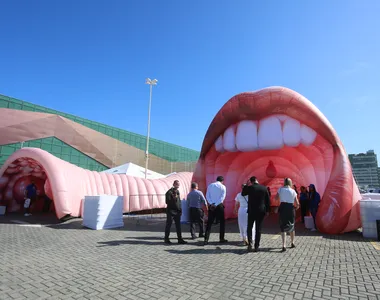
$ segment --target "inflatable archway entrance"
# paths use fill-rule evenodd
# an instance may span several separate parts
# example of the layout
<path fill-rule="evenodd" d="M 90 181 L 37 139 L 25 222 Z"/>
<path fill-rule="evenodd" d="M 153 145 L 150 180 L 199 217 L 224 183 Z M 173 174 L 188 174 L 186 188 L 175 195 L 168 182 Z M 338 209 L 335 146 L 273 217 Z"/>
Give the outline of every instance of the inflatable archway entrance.
<path fill-rule="evenodd" d="M 317 217 L 317 225 L 319 230 L 326 233 L 340 233 L 354 230 L 360 227 L 359 201 L 361 197 L 353 177 L 350 163 L 340 140 L 332 126 L 322 113 L 308 100 L 299 94 L 289 89 L 280 87 L 271 87 L 259 91 L 239 94 L 230 99 L 219 111 L 211 123 L 204 139 L 199 160 L 193 178 L 204 189 L 220 175 L 224 176 L 227 189 L 226 210 L 228 217 L 233 217 L 233 198 L 241 189 L 241 184 L 246 182 L 250 176 L 256 176 L 261 183 L 271 187 L 272 195 L 276 194 L 278 187 L 282 185 L 284 177 L 290 177 L 297 186 L 308 186 L 314 184 L 322 199 Z"/>

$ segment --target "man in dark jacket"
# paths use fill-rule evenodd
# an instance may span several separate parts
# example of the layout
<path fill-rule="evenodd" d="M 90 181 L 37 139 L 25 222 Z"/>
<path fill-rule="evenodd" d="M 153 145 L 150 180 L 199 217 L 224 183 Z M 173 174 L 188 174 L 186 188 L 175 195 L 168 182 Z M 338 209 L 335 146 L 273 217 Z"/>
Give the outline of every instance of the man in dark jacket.
<path fill-rule="evenodd" d="M 314 224 L 315 228 L 311 230 L 314 231 L 318 230 L 317 229 L 316 222 L 316 218 L 318 210 L 320 203 L 320 194 L 317 192 L 314 184 L 310 184 L 309 187 L 309 206 L 310 212 L 312 215 L 314 222 Z"/>
<path fill-rule="evenodd" d="M 270 209 L 270 200 L 268 192 L 267 187 L 259 184 L 256 178 L 253 175 L 244 187 L 241 194 L 244 196 L 248 195 L 248 226 L 247 230 L 248 244 L 248 251 L 251 252 L 252 250 L 252 230 L 254 222 L 256 225 L 255 243 L 254 248 L 256 253 L 259 249 L 261 236 L 262 223 L 266 215 L 269 215 Z"/>
<path fill-rule="evenodd" d="M 171 244 L 171 241 L 169 239 L 170 231 L 173 220 L 174 220 L 176 228 L 178 241 L 179 244 L 187 244 L 187 242 L 183 240 L 181 230 L 181 225 L 180 221 L 182 213 L 181 201 L 180 194 L 178 189 L 180 185 L 179 181 L 175 180 L 172 188 L 167 191 L 165 196 L 166 198 L 166 204 L 167 206 L 166 211 L 167 217 L 165 231 L 165 237 L 164 242 L 167 244 Z"/>

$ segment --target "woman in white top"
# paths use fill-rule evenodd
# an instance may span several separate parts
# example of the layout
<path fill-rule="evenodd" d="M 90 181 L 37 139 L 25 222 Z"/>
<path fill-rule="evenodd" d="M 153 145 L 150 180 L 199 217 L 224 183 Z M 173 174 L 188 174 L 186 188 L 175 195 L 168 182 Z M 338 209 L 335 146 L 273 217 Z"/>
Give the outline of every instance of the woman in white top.
<path fill-rule="evenodd" d="M 238 221 L 240 234 L 243 241 L 244 245 L 248 245 L 247 233 L 248 221 L 248 215 L 247 211 L 248 207 L 248 196 L 242 196 L 241 193 L 238 193 L 235 198 L 235 206 L 234 213 L 239 215 L 238 216 Z M 255 237 L 255 226 L 254 224 L 252 231 L 253 232 L 252 237 Z M 243 187 L 245 185 L 242 185 L 242 189 Z"/>
<path fill-rule="evenodd" d="M 286 251 L 286 233 L 289 232 L 291 239 L 291 248 L 295 247 L 294 243 L 295 233 L 295 214 L 294 203 L 296 203 L 296 209 L 299 209 L 299 204 L 296 191 L 292 188 L 292 180 L 289 178 L 285 178 L 284 182 L 284 186 L 279 189 L 276 196 L 276 200 L 280 199 L 279 215 L 281 232 L 282 234 L 282 244 L 283 242 L 282 252 Z"/>

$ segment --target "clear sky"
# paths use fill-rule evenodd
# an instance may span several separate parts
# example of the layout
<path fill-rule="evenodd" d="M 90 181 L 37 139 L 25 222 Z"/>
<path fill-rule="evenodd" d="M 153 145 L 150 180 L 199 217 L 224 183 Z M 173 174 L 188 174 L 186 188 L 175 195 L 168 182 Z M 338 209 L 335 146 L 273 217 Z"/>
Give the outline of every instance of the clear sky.
<path fill-rule="evenodd" d="M 380 1 L 326 0 L 313 1 L 195 0 L 190 1 L 116 0 L 68 0 L 62 1 L 40 0 L 2 0 L 0 6 L 0 93 L 145 135 L 146 131 L 149 87 L 144 84 L 146 76 L 160 81 L 153 91 L 151 137 L 199 150 L 209 124 L 222 105 L 235 94 L 275 85 L 286 86 L 302 94 L 314 103 L 327 117 L 336 129 L 349 153 L 363 152 L 372 148 L 380 155 L 379 125 L 380 51 Z"/>

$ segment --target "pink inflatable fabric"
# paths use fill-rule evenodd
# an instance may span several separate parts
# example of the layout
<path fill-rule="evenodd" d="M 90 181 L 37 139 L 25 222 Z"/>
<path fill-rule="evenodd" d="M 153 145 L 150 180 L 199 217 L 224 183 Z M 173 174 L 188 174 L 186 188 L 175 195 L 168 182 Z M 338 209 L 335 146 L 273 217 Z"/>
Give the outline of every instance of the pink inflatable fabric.
<path fill-rule="evenodd" d="M 11 155 L 0 170 L 0 203 L 7 206 L 7 211 L 21 211 L 23 206 L 23 192 L 26 184 L 20 184 L 23 188 L 19 189 L 16 183 L 23 179 L 29 182 L 32 176 L 37 184 L 38 195 L 42 196 L 45 194 L 53 200 L 57 217 L 61 218 L 67 215 L 77 217 L 81 216 L 81 203 L 85 196 L 93 196 L 102 194 L 124 196 L 124 212 L 138 211 L 166 207 L 165 200 L 165 193 L 172 185 L 174 180 L 180 180 L 180 193 L 182 198 L 186 198 L 190 188 L 192 173 L 188 172 L 179 173 L 162 179 L 149 180 L 120 174 L 111 174 L 86 170 L 62 160 L 39 148 L 22 148 Z M 45 182 L 42 186 L 38 184 L 40 179 Z"/>
<path fill-rule="evenodd" d="M 354 180 L 350 163 L 341 141 L 332 126 L 323 114 L 311 102 L 301 95 L 289 89 L 281 87 L 271 87 L 254 92 L 241 93 L 230 99 L 218 112 L 211 123 L 205 136 L 193 180 L 199 183 L 199 188 L 203 190 L 220 175 L 224 176 L 227 193 L 225 203 L 227 218 L 235 217 L 233 211 L 235 195 L 241 191 L 241 186 L 252 176 L 256 176 L 260 183 L 270 187 L 272 195 L 272 205 L 277 206 L 273 199 L 286 177 L 290 177 L 298 188 L 314 184 L 321 197 L 316 222 L 319 231 L 332 234 L 347 232 L 361 227 L 359 200 L 361 196 Z"/>
<path fill-rule="evenodd" d="M 164 194 L 176 179 L 180 180 L 180 195 L 185 199 L 189 191 L 191 180 L 198 182 L 200 189 L 206 194 L 207 187 L 219 175 L 224 176 L 227 189 L 227 196 L 225 202 L 226 218 L 234 218 L 233 208 L 236 194 L 241 191 L 241 184 L 246 182 L 250 176 L 256 176 L 262 184 L 267 185 L 275 196 L 285 177 L 290 177 L 298 187 L 314 184 L 321 197 L 316 223 L 319 231 L 332 234 L 341 233 L 354 230 L 361 226 L 359 201 L 361 196 L 354 180 L 349 160 L 339 137 L 327 119 L 311 102 L 301 95 L 289 89 L 281 87 L 272 87 L 253 92 L 241 93 L 230 99 L 219 111 L 211 123 L 205 136 L 195 173 L 184 172 L 163 179 L 147 180 L 129 176 L 95 172 L 83 169 L 57 158 L 41 149 L 31 148 L 23 148 L 11 155 L 0 170 L 0 204 L 7 205 L 9 211 L 22 210 L 23 198 L 23 190 L 32 177 L 40 179 L 36 182 L 40 195 L 46 194 L 53 199 L 58 218 L 68 215 L 81 216 L 81 202 L 85 195 L 99 195 L 103 194 L 124 196 L 124 212 L 166 207 Z M 279 205 L 272 201 L 273 206 Z"/>

